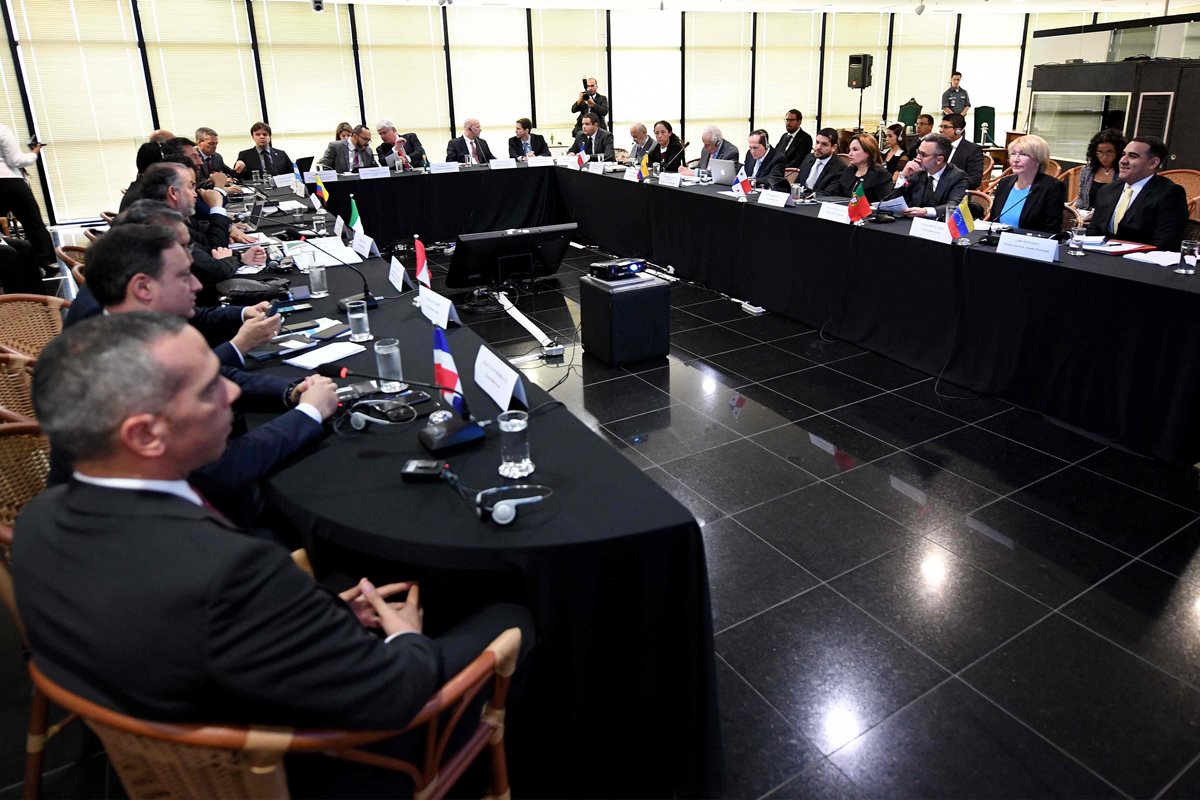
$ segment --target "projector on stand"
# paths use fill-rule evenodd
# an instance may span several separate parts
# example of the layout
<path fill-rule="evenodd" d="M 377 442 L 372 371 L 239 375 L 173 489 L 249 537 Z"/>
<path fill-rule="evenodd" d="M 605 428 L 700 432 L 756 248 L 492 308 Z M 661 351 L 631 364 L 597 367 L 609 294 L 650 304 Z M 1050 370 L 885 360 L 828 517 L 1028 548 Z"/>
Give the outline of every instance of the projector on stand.
<path fill-rule="evenodd" d="M 607 261 L 592 263 L 589 267 L 589 274 L 595 278 L 608 281 L 625 279 L 637 276 L 645 269 L 645 261 L 638 259 L 615 259 Z"/>

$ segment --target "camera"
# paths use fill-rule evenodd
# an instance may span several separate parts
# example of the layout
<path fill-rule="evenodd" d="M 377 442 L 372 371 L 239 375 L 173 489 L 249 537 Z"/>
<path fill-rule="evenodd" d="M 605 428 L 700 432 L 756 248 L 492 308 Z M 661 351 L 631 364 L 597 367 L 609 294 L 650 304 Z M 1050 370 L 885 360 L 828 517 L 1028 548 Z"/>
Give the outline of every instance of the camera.
<path fill-rule="evenodd" d="M 320 13 L 324 11 L 324 0 L 311 0 L 312 11 Z"/>

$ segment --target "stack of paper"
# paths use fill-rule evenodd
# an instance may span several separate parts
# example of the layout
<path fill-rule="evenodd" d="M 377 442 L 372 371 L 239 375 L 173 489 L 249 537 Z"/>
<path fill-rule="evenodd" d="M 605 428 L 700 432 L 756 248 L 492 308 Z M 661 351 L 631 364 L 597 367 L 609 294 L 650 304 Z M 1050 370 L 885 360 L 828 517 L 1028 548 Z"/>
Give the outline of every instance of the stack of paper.
<path fill-rule="evenodd" d="M 361 263 L 362 259 L 355 251 L 345 245 L 340 238 L 335 236 L 312 239 L 305 242 L 288 242 L 286 246 L 287 252 L 292 255 L 298 250 L 304 250 L 313 255 L 315 265 L 327 267 L 339 266 L 342 262 L 354 264 Z"/>
<path fill-rule="evenodd" d="M 1141 252 L 1126 254 L 1124 258 L 1136 261 L 1167 267 L 1174 267 L 1179 265 L 1181 257 L 1180 252 L 1164 251 L 1152 251 L 1150 252 Z"/>

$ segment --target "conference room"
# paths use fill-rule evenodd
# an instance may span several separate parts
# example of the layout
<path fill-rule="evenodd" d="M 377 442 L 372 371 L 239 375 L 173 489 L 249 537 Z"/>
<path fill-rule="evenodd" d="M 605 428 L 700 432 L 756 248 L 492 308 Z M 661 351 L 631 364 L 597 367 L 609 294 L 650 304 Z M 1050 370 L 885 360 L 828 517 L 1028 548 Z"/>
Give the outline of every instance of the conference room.
<path fill-rule="evenodd" d="M 374 796 L 386 791 L 557 797 L 1200 796 L 1200 677 L 1196 670 L 1200 448 L 1196 252 L 1200 214 L 1200 147 L 1189 138 L 1200 84 L 1200 5 L 956 0 L 802 8 L 781 0 L 558 2 L 231 0 L 15 0 L 4 5 L 9 48 L 0 48 L 12 190 L 30 193 L 56 251 L 53 264 L 37 264 L 38 224 L 11 211 L 7 232 L 40 287 L 15 316 L 41 339 L 0 339 L 6 518 L 0 518 L 13 615 L 4 615 L 4 793 L 36 798 L 216 794 L 198 765 L 198 743 L 224 755 L 206 762 L 248 793 Z M 195 665 L 132 629 L 177 628 L 180 646 L 195 627 L 168 601 L 134 625 L 129 608 L 150 581 L 134 570 L 155 528 L 138 527 L 127 557 L 40 566 L 54 552 L 21 541 L 72 508 L 93 464 L 60 438 L 48 386 L 67 352 L 98 352 L 122 336 L 182 337 L 240 387 L 225 455 L 184 469 L 197 494 L 180 499 L 219 519 L 217 539 L 286 575 L 297 609 L 334 602 L 382 633 L 354 631 L 366 658 L 428 647 L 443 654 L 438 702 L 474 680 L 461 722 L 435 715 L 463 754 L 417 765 L 406 785 L 363 730 L 371 714 L 274 713 L 308 703 L 304 646 L 269 651 L 281 677 L 233 704 L 216 689 L 208 713 L 164 713 L 139 698 Z M 231 302 L 139 335 L 104 275 L 123 275 L 141 310 L 168 311 L 127 275 L 138 243 L 176 225 L 185 232 L 161 252 L 192 252 L 201 305 Z M 1139 236 L 1137 199 L 1114 210 L 1135 160 L 1151 161 L 1142 208 L 1159 187 L 1185 199 L 1165 239 Z M 517 614 L 458 660 L 445 656 L 458 633 L 497 606 Z M 79 673 L 107 662 L 81 638 L 112 624 L 118 679 L 74 673 L 55 657 L 69 651 Z M 268 437 L 305 430 L 261 471 L 246 466 Z M 77 458 L 75 477 L 45 489 L 52 446 Z M 935 180 L 978 171 L 978 188 L 934 202 Z M 286 290 L 208 282 L 211 261 Z M 1051 230 L 1008 211 L 1053 193 Z M 282 608 L 243 627 L 254 637 L 300 610 Z M 859 184 L 893 199 L 874 209 L 852 197 Z M 249 582 L 210 580 L 234 600 Z M 372 606 L 376 586 L 407 604 Z M 18 305 L 6 284 L 0 314 Z"/>

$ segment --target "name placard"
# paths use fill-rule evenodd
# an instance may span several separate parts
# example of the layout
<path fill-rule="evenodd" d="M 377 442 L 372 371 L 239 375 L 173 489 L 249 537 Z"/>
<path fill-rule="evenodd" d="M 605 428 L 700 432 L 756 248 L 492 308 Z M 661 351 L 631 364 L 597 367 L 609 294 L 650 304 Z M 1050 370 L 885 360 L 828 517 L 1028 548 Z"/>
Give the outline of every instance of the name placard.
<path fill-rule="evenodd" d="M 459 171 L 461 165 L 457 162 L 435 162 L 429 165 L 431 174 L 455 173 Z"/>
<path fill-rule="evenodd" d="M 916 216 L 912 221 L 909 235 L 946 244 L 952 244 L 952 239 L 948 228 L 945 222 Z"/>
<path fill-rule="evenodd" d="M 500 158 L 494 159 L 489 163 L 490 168 L 494 170 L 503 169 L 512 169 L 516 167 L 517 163 L 515 158 Z"/>
<path fill-rule="evenodd" d="M 315 176 L 320 178 L 323 183 L 335 182 L 339 180 L 339 173 L 335 170 L 319 170 L 315 172 Z"/>
<path fill-rule="evenodd" d="M 573 155 L 558 156 L 554 158 L 555 164 L 558 166 L 565 166 L 578 168 L 578 161 L 577 156 L 572 154 Z"/>
<path fill-rule="evenodd" d="M 294 178 L 291 173 L 276 175 L 271 177 L 275 188 L 284 188 L 290 186 Z"/>
<path fill-rule="evenodd" d="M 1044 238 L 1009 232 L 1000 233 L 997 249 L 998 253 L 1050 263 L 1058 261 L 1059 245 L 1058 241 L 1052 238 Z"/>
<path fill-rule="evenodd" d="M 660 173 L 658 182 L 660 186 L 680 187 L 681 183 L 681 176 L 676 172 L 663 172 L 665 173 Z"/>
<path fill-rule="evenodd" d="M 531 167 L 540 167 L 553 166 L 556 160 L 551 156 L 531 156 L 526 159 L 526 164 Z"/>
<path fill-rule="evenodd" d="M 768 190 L 764 190 L 759 193 L 758 199 L 758 203 L 780 208 L 794 206 L 795 204 L 790 192 L 784 192 Z"/>
<path fill-rule="evenodd" d="M 850 224 L 850 220 L 848 210 L 848 205 L 829 202 L 821 202 L 818 217 L 821 219 L 844 224 Z"/>
<path fill-rule="evenodd" d="M 361 179 L 373 179 L 390 177 L 390 168 L 386 166 L 377 166 L 375 167 L 364 167 L 359 170 L 359 175 Z"/>
<path fill-rule="evenodd" d="M 605 165 L 601 162 L 593 162 L 588 162 L 587 166 L 588 172 L 592 174 L 604 174 L 605 170 Z"/>
<path fill-rule="evenodd" d="M 315 183 L 315 173 L 311 171 L 305 171 L 302 175 L 303 180 L 306 184 L 310 184 Z"/>
<path fill-rule="evenodd" d="M 364 259 L 374 256 L 379 256 L 380 253 L 376 244 L 371 236 L 355 231 L 352 242 L 352 249 Z"/>
<path fill-rule="evenodd" d="M 514 397 L 524 409 L 529 407 L 523 386 L 518 372 L 493 353 L 485 346 L 481 345 L 474 366 L 474 378 L 476 385 L 483 389 L 502 411 L 508 410 Z"/>
<path fill-rule="evenodd" d="M 627 167 L 624 172 L 623 180 L 636 182 L 638 181 L 639 167 Z"/>
<path fill-rule="evenodd" d="M 422 314 L 434 324 L 444 329 L 448 328 L 450 323 L 461 325 L 457 312 L 452 302 L 448 298 L 421 284 L 418 289 Z"/>

